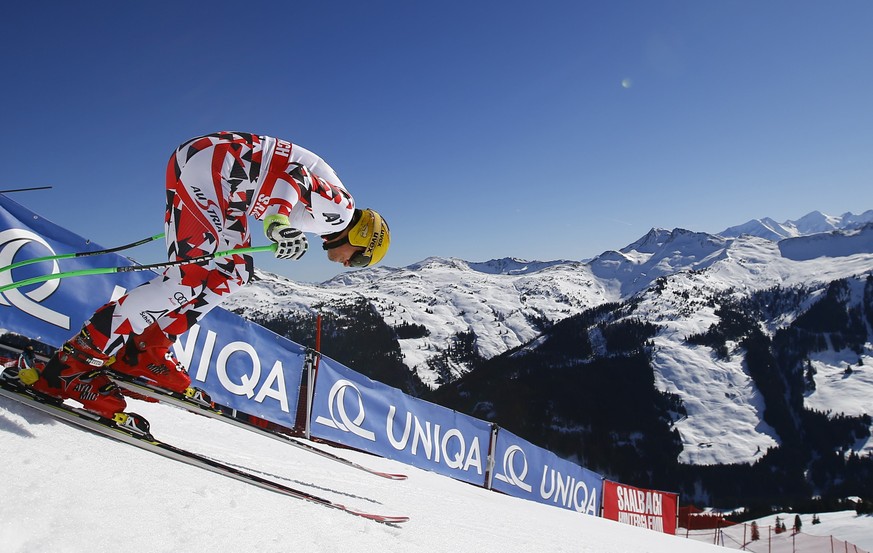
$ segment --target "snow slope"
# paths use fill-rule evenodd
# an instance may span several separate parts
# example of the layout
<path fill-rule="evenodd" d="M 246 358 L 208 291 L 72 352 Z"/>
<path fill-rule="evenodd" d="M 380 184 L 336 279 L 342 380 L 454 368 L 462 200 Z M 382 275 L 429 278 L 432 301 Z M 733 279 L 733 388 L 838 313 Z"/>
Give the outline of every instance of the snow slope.
<path fill-rule="evenodd" d="M 342 450 L 337 453 L 382 470 L 409 474 L 407 481 L 387 481 L 220 422 L 169 407 L 130 400 L 131 409 L 149 418 L 156 438 L 349 505 L 391 514 L 407 514 L 412 521 L 394 528 L 267 491 L 167 459 L 64 424 L 25 405 L 0 397 L 0 450 L 8 470 L 0 486 L 0 548 L 4 553 L 45 552 L 139 552 L 256 551 L 263 553 L 295 551 L 318 552 L 387 552 L 410 553 L 500 551 L 504 553 L 529 553 L 533 551 L 608 553 L 703 553 L 716 547 L 506 496 L 377 457 Z"/>
<path fill-rule="evenodd" d="M 693 530 L 689 532 L 680 528 L 681 533 L 690 539 L 706 543 L 717 543 L 731 549 L 740 549 L 745 543 L 745 551 L 765 553 L 802 553 L 855 552 L 854 545 L 860 551 L 870 552 L 873 545 L 873 515 L 858 515 L 854 510 L 828 513 L 816 513 L 821 523 L 813 524 L 813 514 L 800 514 L 802 527 L 800 534 L 795 535 L 792 529 L 795 521 L 796 513 L 776 513 L 756 520 L 759 530 L 760 540 L 750 542 L 751 530 L 751 520 L 743 528 L 743 524 L 724 528 L 717 538 L 714 530 Z M 778 517 L 788 530 L 778 535 L 773 532 Z"/>
<path fill-rule="evenodd" d="M 847 256 L 837 262 L 830 257 L 796 261 L 778 255 L 779 244 L 760 238 L 747 237 L 735 241 L 725 250 L 723 258 L 712 264 L 705 273 L 683 272 L 670 277 L 662 294 L 645 294 L 635 316 L 657 323 L 663 327 L 654 340 L 653 364 L 658 388 L 680 395 L 685 404 L 689 416 L 676 424 L 684 442 L 679 461 L 692 464 L 747 463 L 754 461 L 778 443 L 775 431 L 763 421 L 763 401 L 739 354 L 728 360 L 718 360 L 709 348 L 685 344 L 685 338 L 705 331 L 717 320 L 714 307 L 707 302 L 711 295 L 732 290 L 745 292 L 777 286 L 788 287 L 801 284 L 811 286 L 866 273 L 873 267 L 873 255 L 864 253 Z M 870 395 L 873 391 L 873 378 L 868 374 L 873 366 L 873 351 L 868 348 L 861 357 L 862 365 L 852 379 L 844 378 L 842 373 L 847 363 L 858 363 L 859 355 L 845 352 L 817 355 L 812 361 L 821 374 L 817 379 L 818 388 L 807 397 L 807 405 L 818 410 L 857 415 L 870 412 Z M 857 452 L 873 452 L 873 439 L 856 445 Z"/>
<path fill-rule="evenodd" d="M 398 527 L 386 526 L 250 486 L 75 428 L 7 398 L 0 398 L 0 449 L 8 470 L 0 485 L 0 551 L 7 553 L 65 552 L 178 553 L 214 550 L 244 552 L 395 552 L 399 553 L 472 552 L 529 553 L 533 551 L 599 553 L 700 553 L 724 549 L 498 494 L 389 460 L 344 450 L 332 450 L 367 466 L 409 475 L 408 481 L 386 481 L 228 425 L 172 408 L 130 400 L 132 409 L 150 418 L 155 435 L 166 441 L 296 487 L 363 509 L 412 516 L 411 521 Z M 834 536 L 873 551 L 873 518 L 842 514 L 820 514 L 822 525 L 805 525 L 804 532 Z"/>

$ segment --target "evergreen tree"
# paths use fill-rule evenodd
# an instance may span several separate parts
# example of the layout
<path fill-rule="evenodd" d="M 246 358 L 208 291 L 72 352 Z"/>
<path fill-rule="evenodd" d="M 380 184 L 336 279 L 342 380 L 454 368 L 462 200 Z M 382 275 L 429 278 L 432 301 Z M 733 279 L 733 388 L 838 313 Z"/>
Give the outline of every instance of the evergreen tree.
<path fill-rule="evenodd" d="M 781 534 L 783 531 L 783 523 L 781 517 L 777 516 L 775 520 L 774 527 L 774 532 L 777 534 Z"/>
<path fill-rule="evenodd" d="M 806 391 L 814 391 L 816 388 L 816 384 L 814 378 L 817 372 L 810 360 L 807 359 L 806 364 L 805 377 Z"/>

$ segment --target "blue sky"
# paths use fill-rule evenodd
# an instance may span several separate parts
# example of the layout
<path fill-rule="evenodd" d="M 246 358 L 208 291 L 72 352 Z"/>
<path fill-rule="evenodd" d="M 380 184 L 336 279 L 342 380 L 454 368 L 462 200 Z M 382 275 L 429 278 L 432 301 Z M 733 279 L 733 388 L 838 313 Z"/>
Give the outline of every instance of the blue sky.
<path fill-rule="evenodd" d="M 218 130 L 237 130 L 281 137 L 317 152 L 336 169 L 360 205 L 378 209 L 392 225 L 392 247 L 384 264 L 401 267 L 435 255 L 479 261 L 508 256 L 537 260 L 582 259 L 625 246 L 656 226 L 716 232 L 754 218 L 796 219 L 815 209 L 834 215 L 873 209 L 873 5 L 865 0 L 830 2 L 780 1 L 465 1 L 175 2 L 34 2 L 9 4 L 0 20 L 0 48 L 3 58 L 0 121 L 0 189 L 53 185 L 53 190 L 12 195 L 15 199 L 57 223 L 109 247 L 162 231 L 164 171 L 171 151 L 185 139 Z M 256 265 L 300 281 L 321 281 L 342 272 L 315 244 L 300 262 L 278 261 L 259 253 Z M 135 255 L 143 263 L 162 259 L 160 247 Z"/>

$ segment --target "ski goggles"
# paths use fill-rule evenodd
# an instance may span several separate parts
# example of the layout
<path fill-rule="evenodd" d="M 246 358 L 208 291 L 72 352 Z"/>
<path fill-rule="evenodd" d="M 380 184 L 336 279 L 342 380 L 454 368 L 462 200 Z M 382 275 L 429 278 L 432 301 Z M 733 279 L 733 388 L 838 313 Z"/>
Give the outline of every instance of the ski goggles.
<path fill-rule="evenodd" d="M 372 258 L 366 255 L 365 256 L 366 250 L 362 250 L 354 253 L 348 260 L 348 266 L 359 268 L 368 266 Z M 346 235 L 345 237 L 329 242 L 322 243 L 322 248 L 326 251 L 351 243 Z"/>

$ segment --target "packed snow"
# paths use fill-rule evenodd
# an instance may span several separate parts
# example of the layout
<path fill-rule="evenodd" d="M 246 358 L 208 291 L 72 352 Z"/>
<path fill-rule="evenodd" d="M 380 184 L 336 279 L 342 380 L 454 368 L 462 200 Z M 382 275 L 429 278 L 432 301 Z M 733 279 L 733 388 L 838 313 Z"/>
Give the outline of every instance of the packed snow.
<path fill-rule="evenodd" d="M 754 553 L 839 553 L 870 552 L 873 545 L 873 515 L 858 515 L 854 510 L 825 513 L 803 514 L 780 512 L 755 520 L 759 533 L 759 540 L 751 540 L 751 522 L 732 526 L 716 530 L 696 530 L 688 531 L 680 529 L 680 534 L 696 541 L 715 544 L 732 549 L 740 549 Z M 796 517 L 800 517 L 801 525 L 799 534 L 793 531 Z M 777 522 L 784 524 L 787 530 L 777 534 L 775 529 Z M 814 524 L 814 517 L 820 522 Z"/>
<path fill-rule="evenodd" d="M 28 406 L 0 396 L 0 447 L 7 465 L 0 505 L 0 549 L 5 553 L 68 552 L 106 552 L 257 551 L 263 553 L 294 551 L 432 553 L 436 551 L 524 553 L 535 551 L 609 553 L 684 553 L 717 551 L 713 546 L 503 495 L 388 460 L 351 451 L 332 449 L 335 453 L 380 470 L 408 474 L 408 481 L 388 481 L 255 434 L 174 408 L 129 400 L 131 410 L 149 418 L 156 438 L 277 481 L 364 510 L 412 517 L 409 522 L 395 526 L 383 525 L 338 511 L 278 494 L 174 461 L 66 424 Z"/>

